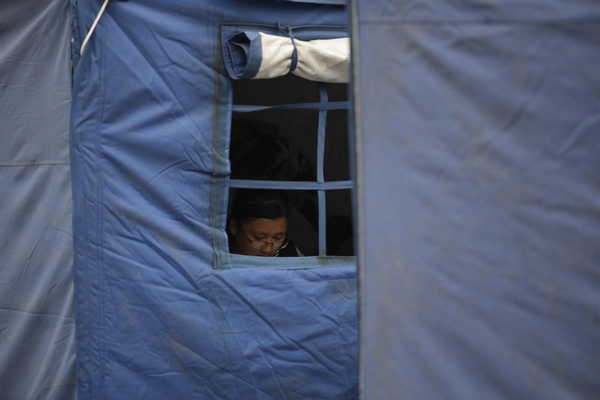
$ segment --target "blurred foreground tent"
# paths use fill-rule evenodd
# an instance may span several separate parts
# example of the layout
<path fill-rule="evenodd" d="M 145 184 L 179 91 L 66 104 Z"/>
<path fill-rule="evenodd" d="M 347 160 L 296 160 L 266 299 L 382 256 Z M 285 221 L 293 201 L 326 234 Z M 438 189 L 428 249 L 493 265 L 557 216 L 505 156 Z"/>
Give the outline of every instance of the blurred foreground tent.
<path fill-rule="evenodd" d="M 593 398 L 600 396 L 600 63 L 600 3 L 593 1 L 416 1 L 136 0 L 4 0 L 0 10 L 0 399 L 21 399 L 532 399 Z M 307 258 L 265 260 L 229 254 L 225 229 L 228 202 L 235 189 L 247 187 L 284 188 L 293 193 L 296 236 L 304 236 Z M 273 151 L 288 164 L 270 165 L 272 175 L 234 168 L 232 122 L 240 117 L 251 124 L 272 124 Z"/>

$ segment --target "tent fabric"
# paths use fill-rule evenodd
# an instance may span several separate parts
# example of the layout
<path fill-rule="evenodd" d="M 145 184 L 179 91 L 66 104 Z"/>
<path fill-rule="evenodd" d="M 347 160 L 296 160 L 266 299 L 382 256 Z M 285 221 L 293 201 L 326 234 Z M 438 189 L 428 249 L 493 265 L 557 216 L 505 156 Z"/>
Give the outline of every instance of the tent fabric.
<path fill-rule="evenodd" d="M 322 268 L 307 256 L 305 269 L 213 269 L 215 237 L 224 237 L 224 224 L 215 222 L 211 215 L 224 213 L 229 166 L 215 141 L 227 141 L 228 118 L 231 112 L 229 79 L 221 60 L 219 41 L 221 25 L 227 23 L 304 26 L 341 26 L 347 23 L 344 7 L 266 1 L 170 2 L 151 0 L 142 2 L 110 2 L 80 58 L 76 60 L 71 119 L 75 297 L 77 336 L 78 396 L 85 399 L 180 398 L 251 399 L 339 399 L 356 397 L 358 380 L 358 334 L 356 264 L 351 258 L 342 266 Z M 74 47 L 79 48 L 100 7 L 99 1 L 78 1 L 76 11 Z"/>
<path fill-rule="evenodd" d="M 69 1 L 60 0 L 3 2 L 0 29 L 0 135 L 0 221 L 0 397 L 8 399 L 162 399 L 166 398 L 295 399 L 356 399 L 358 351 L 357 281 L 354 258 L 340 259 L 334 268 L 308 257 L 304 268 L 213 270 L 217 247 L 221 251 L 229 171 L 226 156 L 231 90 L 219 43 L 220 28 L 232 23 L 271 26 L 340 26 L 346 24 L 344 7 L 273 1 L 112 1 L 80 58 L 79 49 L 104 1 Z M 600 5 L 592 0 L 509 2 L 355 1 L 351 2 L 361 302 L 361 382 L 362 398 L 447 399 L 598 398 L 600 362 L 600 246 L 599 117 Z M 69 50 L 76 76 L 71 90 Z M 77 389 L 75 382 L 75 345 L 77 350 Z"/>
<path fill-rule="evenodd" d="M 9 400 L 32 399 L 76 399 L 75 350 L 75 326 L 73 310 L 72 252 L 72 208 L 69 159 L 69 118 L 71 97 L 70 60 L 70 27 L 69 2 L 62 0 L 3 1 L 0 7 L 0 116 L 0 226 L 0 398 Z"/>
<path fill-rule="evenodd" d="M 268 79 L 285 75 L 290 72 L 305 79 L 322 82 L 349 83 L 349 39 L 345 38 L 305 41 L 286 36 L 273 35 L 258 31 L 243 31 L 225 39 L 225 46 L 223 46 L 223 54 L 229 75 L 233 79 Z"/>
<path fill-rule="evenodd" d="M 520 399 L 597 398 L 600 391 L 600 189 L 600 90 L 600 3 L 594 1 L 456 2 L 357 0 L 353 2 L 355 81 L 359 181 L 361 316 L 361 368 L 362 396 L 367 399 L 403 398 L 408 399 Z"/>

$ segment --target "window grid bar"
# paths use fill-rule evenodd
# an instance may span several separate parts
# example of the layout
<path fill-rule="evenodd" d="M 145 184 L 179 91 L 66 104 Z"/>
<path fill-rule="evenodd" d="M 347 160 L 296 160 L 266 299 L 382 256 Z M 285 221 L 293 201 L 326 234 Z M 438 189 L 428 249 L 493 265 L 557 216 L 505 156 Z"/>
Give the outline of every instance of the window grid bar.
<path fill-rule="evenodd" d="M 241 113 L 261 111 L 271 109 L 296 109 L 319 110 L 319 111 L 326 110 L 344 110 L 349 109 L 350 102 L 346 101 L 337 101 L 339 102 L 302 103 L 271 106 L 252 105 L 234 104 L 232 108 L 232 112 L 237 112 Z"/>
<path fill-rule="evenodd" d="M 250 180 L 230 179 L 229 183 L 229 187 L 233 188 L 254 189 L 271 189 L 294 190 L 310 190 L 323 191 L 330 190 L 353 189 L 353 183 L 351 180 L 343 181 L 319 182 L 297 181 L 278 181 L 256 180 Z"/>
<path fill-rule="evenodd" d="M 318 124 L 317 162 L 317 183 L 324 183 L 324 163 L 325 141 L 327 114 L 327 110 L 323 108 L 319 111 Z M 319 189 L 318 194 L 318 228 L 319 256 L 326 256 L 326 202 L 325 191 Z M 321 82 L 319 84 L 319 91 L 321 104 L 327 104 L 328 100 L 327 89 L 325 84 Z"/>

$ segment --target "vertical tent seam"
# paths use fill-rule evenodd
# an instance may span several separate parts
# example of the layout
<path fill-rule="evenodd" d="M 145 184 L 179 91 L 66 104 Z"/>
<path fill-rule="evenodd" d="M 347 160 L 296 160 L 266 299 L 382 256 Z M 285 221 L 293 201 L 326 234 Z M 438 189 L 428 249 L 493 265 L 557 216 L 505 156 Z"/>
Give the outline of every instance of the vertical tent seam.
<path fill-rule="evenodd" d="M 99 117 L 97 122 L 96 137 L 96 150 L 95 154 L 96 160 L 98 201 L 97 204 L 102 205 L 101 141 L 102 127 L 105 106 L 105 86 L 103 83 L 105 78 L 104 51 L 104 41 L 100 41 L 98 48 L 98 54 L 100 67 L 99 70 L 100 78 L 98 82 L 100 98 L 99 107 Z M 104 279 L 103 256 L 103 232 L 104 208 L 100 206 L 98 210 L 98 217 L 96 230 L 97 238 L 98 275 L 99 295 L 100 316 L 102 321 L 105 313 Z M 105 328 L 104 323 L 99 323 L 100 348 L 99 349 L 99 369 L 100 377 L 99 381 L 100 389 L 99 387 L 100 398 L 104 399 L 105 395 L 104 385 L 105 371 L 105 355 L 106 351 Z"/>

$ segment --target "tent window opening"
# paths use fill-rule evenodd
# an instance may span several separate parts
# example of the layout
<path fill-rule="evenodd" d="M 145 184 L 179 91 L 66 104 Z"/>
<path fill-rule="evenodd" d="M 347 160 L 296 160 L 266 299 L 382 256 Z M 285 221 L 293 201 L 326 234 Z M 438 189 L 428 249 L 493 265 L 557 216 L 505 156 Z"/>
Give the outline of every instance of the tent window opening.
<path fill-rule="evenodd" d="M 267 68 L 273 71 L 281 68 L 283 72 L 255 79 L 266 62 L 259 62 L 260 67 L 252 66 L 252 56 L 257 52 L 246 47 L 241 54 L 233 55 L 239 48 L 229 42 L 229 48 L 224 50 L 224 63 L 227 67 L 229 78 L 224 84 L 230 89 L 230 102 L 228 122 L 221 125 L 228 128 L 227 154 L 230 175 L 225 189 L 228 201 L 224 204 L 226 217 L 221 221 L 227 236 L 227 252 L 217 252 L 226 262 L 216 262 L 216 267 L 261 266 L 287 268 L 308 268 L 318 266 L 336 266 L 336 260 L 341 260 L 340 265 L 347 265 L 347 258 L 354 256 L 353 241 L 352 198 L 354 183 L 351 179 L 348 130 L 349 109 L 347 77 L 336 59 L 331 71 L 302 60 L 302 51 L 296 63 L 304 65 L 305 71 L 295 74 L 281 67 Z M 234 216 L 239 214 L 241 199 L 264 197 L 270 202 L 281 193 L 289 206 L 286 238 L 276 236 L 277 230 L 266 232 L 266 236 L 255 231 L 245 232 Z M 245 46 L 253 35 L 235 33 L 228 36 Z M 246 256 L 275 255 L 280 257 L 276 264 L 258 257 Z M 324 69 L 326 83 L 319 80 L 317 69 Z M 270 52 L 263 47 L 262 54 Z"/>
<path fill-rule="evenodd" d="M 290 237 L 304 256 L 353 256 L 352 244 L 351 190 L 348 150 L 346 85 L 316 83 L 289 75 L 278 79 L 239 81 L 233 81 L 233 110 L 231 122 L 230 157 L 231 168 L 230 185 L 230 206 L 239 188 L 267 189 L 281 189 L 287 191 L 291 210 L 288 231 Z"/>

